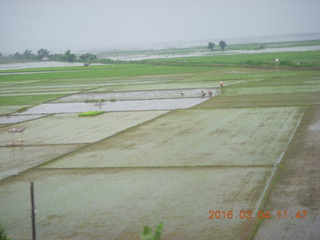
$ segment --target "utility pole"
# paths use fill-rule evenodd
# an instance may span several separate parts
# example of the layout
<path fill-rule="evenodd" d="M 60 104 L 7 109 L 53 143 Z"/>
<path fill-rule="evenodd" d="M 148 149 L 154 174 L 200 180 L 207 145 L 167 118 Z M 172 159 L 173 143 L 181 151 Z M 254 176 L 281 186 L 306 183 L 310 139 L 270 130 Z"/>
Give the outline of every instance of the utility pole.
<path fill-rule="evenodd" d="M 31 196 L 31 210 L 32 226 L 32 240 L 36 240 L 36 228 L 35 215 L 35 211 L 34 194 L 34 189 L 33 182 L 29 183 L 31 184 L 30 190 Z"/>

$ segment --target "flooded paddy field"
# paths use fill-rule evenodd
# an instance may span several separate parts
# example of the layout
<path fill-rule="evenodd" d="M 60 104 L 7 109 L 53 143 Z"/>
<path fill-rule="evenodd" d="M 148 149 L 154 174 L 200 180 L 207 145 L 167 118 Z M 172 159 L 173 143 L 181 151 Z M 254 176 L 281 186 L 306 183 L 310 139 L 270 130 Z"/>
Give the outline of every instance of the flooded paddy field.
<path fill-rule="evenodd" d="M 8 234 L 13 238 L 22 240 L 29 239 L 30 234 L 29 195 L 28 188 L 30 180 L 34 182 L 37 208 L 37 231 L 38 237 L 50 240 L 57 239 L 140 239 L 141 230 L 146 224 L 153 228 L 163 220 L 164 224 L 163 239 L 210 239 L 214 236 L 221 239 L 236 239 L 240 237 L 247 221 L 239 218 L 239 212 L 252 210 L 257 202 L 257 196 L 260 194 L 266 178 L 270 173 L 270 168 L 244 169 L 214 169 L 200 168 L 198 169 L 146 169 L 124 170 L 101 169 L 91 170 L 34 170 L 9 183 L 3 182 L 0 189 L 0 205 L 4 207 L 0 216 L 0 222 L 5 221 Z M 234 219 L 209 219 L 209 211 L 218 209 L 234 209 Z"/>
<path fill-rule="evenodd" d="M 215 88 L 205 89 L 181 89 L 159 90 L 155 90 L 133 91 L 120 92 L 94 93 L 88 93 L 76 94 L 61 98 L 54 102 L 73 102 L 91 100 L 100 100 L 100 101 L 113 99 L 115 100 L 119 100 L 126 99 L 124 100 L 133 99 L 143 99 L 166 98 L 194 98 L 198 97 L 198 98 L 202 96 L 202 91 L 206 91 L 206 96 L 209 97 L 208 91 L 211 91 L 213 97 L 220 94 L 220 88 Z"/>
<path fill-rule="evenodd" d="M 122 64 L 111 66 L 94 66 L 85 69 L 62 69 L 56 72 L 0 75 L 0 110 L 5 114 L 16 112 L 0 122 L 0 223 L 12 240 L 31 239 L 30 200 L 30 181 L 35 183 L 37 236 L 42 239 L 139 239 L 145 225 L 153 229 L 162 221 L 164 225 L 161 239 L 270 239 L 287 238 L 298 235 L 301 239 L 318 239 L 320 234 L 317 227 L 319 222 L 319 167 L 317 163 L 319 154 L 319 117 L 316 110 L 320 102 L 319 93 L 319 71 L 315 69 L 289 69 L 282 66 L 261 68 L 257 66 L 241 68 L 230 65 L 226 67 L 215 65 L 215 57 L 182 59 L 184 66 L 168 61 L 170 66 L 145 64 Z M 266 62 L 274 61 L 274 57 L 285 59 L 318 61 L 317 52 L 299 52 L 288 54 L 256 54 L 225 56 L 218 59 L 234 63 L 255 61 L 261 57 Z M 226 84 L 219 95 L 212 98 L 181 95 L 181 91 L 199 91 L 218 87 L 220 80 Z M 277 211 L 299 211 L 311 211 L 305 219 L 277 219 Z M 23 135 L 17 134 L 13 143 L 7 131 L 13 128 L 25 128 L 22 142 L 16 141 Z M 77 117 L 79 111 L 107 110 L 104 114 L 93 117 Z M 232 217 L 223 216 L 218 219 L 210 219 L 210 211 L 232 211 Z M 271 218 L 258 219 L 255 214 L 259 211 L 271 211 Z M 255 218 L 245 219 L 240 217 L 240 211 L 251 211 Z M 100 99 L 105 101 L 87 103 L 83 101 Z M 111 106 L 120 108 L 112 110 Z"/>
<path fill-rule="evenodd" d="M 262 89 L 260 87 L 254 88 L 256 87 L 243 88 L 239 88 L 235 90 L 232 89 L 228 90 L 230 95 L 241 95 L 244 91 L 251 95 L 262 94 L 280 94 L 278 93 L 285 94 L 294 92 L 297 93 L 317 92 L 319 92 L 320 90 L 320 86 L 316 84 L 314 88 L 310 88 L 310 86 L 282 86 L 266 87 Z"/>
<path fill-rule="evenodd" d="M 167 112 L 163 111 L 147 111 L 149 112 L 111 113 L 105 114 L 88 119 L 85 117 L 79 117 L 73 114 L 57 115 L 53 115 L 43 118 L 14 125 L 15 128 L 26 129 L 21 133 L 12 134 L 7 132 L 14 127 L 11 125 L 0 129 L 0 150 L 1 156 L 0 179 L 14 175 L 18 175 L 22 171 L 63 155 L 74 151 L 90 143 L 96 142 L 113 135 L 126 129 L 157 117 Z"/>
<path fill-rule="evenodd" d="M 161 115 L 166 113 L 166 111 L 150 111 L 146 112 L 121 112 L 107 113 L 97 116 L 89 118 L 83 117 L 78 117 L 78 115 L 72 114 L 51 115 L 44 118 L 13 125 L 16 128 L 25 128 L 24 135 L 24 145 L 64 144 L 87 143 L 95 142 L 131 127 L 153 119 Z M 0 146 L 10 145 L 10 136 L 7 131 L 13 126 L 9 126 L 4 128 L 0 129 Z M 16 138 L 20 137 L 18 134 Z"/>
<path fill-rule="evenodd" d="M 272 166 L 277 162 L 281 155 L 285 151 L 289 141 L 301 117 L 301 112 L 296 108 L 265 108 L 261 109 L 206 110 L 179 110 L 126 132 L 105 140 L 48 164 L 44 167 L 57 168 L 79 168 L 102 167 L 149 167 L 182 166 L 262 166 L 266 165 Z M 267 149 L 263 142 L 269 142 Z"/>
<path fill-rule="evenodd" d="M 1 157 L 0 162 L 0 180 L 11 176 L 15 176 L 20 174 L 20 172 L 24 171 L 33 167 L 37 166 L 50 160 L 51 159 L 58 157 L 73 151 L 85 145 L 80 144 L 66 145 L 42 145 L 34 146 L 22 145 L 20 141 L 19 145 L 12 146 L 8 147 L 0 146 L 0 153 Z"/>
<path fill-rule="evenodd" d="M 273 191 L 268 200 L 265 208 L 275 213 L 277 217 L 264 222 L 258 230 L 256 239 L 267 239 L 265 236 L 269 238 L 284 239 L 318 239 L 320 235 L 319 223 L 320 209 L 320 188 L 319 184 L 320 174 L 319 167 L 320 145 L 320 110 L 319 105 L 317 107 L 309 108 L 306 112 L 296 133 L 296 137 L 293 140 L 283 160 L 283 166 L 277 180 L 278 184 L 274 186 Z M 279 218 L 278 211 L 280 211 L 281 220 Z"/>
<path fill-rule="evenodd" d="M 20 109 L 24 108 L 31 107 L 31 105 L 13 105 L 9 106 L 1 106 L 0 109 L 0 119 L 2 114 L 3 115 L 10 114 L 10 113 L 18 111 Z"/>
<path fill-rule="evenodd" d="M 89 111 L 140 111 L 163 110 L 170 110 L 188 108 L 198 104 L 206 100 L 206 98 L 183 98 L 181 99 L 159 99 L 141 100 L 119 101 L 114 102 L 110 101 L 103 102 L 99 103 L 85 103 L 81 102 L 75 103 L 52 103 L 42 104 L 29 109 L 23 113 L 18 115 L 43 114 L 50 114 L 73 113 L 79 113 Z"/>
<path fill-rule="evenodd" d="M 3 124 L 9 124 L 22 122 L 26 121 L 40 118 L 45 116 L 47 115 L 42 114 L 24 115 L 9 115 L 9 114 L 6 116 L 0 116 L 0 123 Z"/>
<path fill-rule="evenodd" d="M 148 91 L 169 90 L 167 89 L 176 90 L 180 90 L 182 91 L 188 89 L 199 89 L 201 86 L 201 90 L 206 89 L 212 88 L 213 89 L 219 85 L 219 82 L 215 81 L 205 81 L 196 83 L 188 82 L 174 82 L 177 80 L 173 80 L 170 82 L 166 82 L 158 83 L 160 82 L 152 83 L 139 83 L 127 85 L 125 84 L 110 85 L 105 87 L 97 88 L 86 92 L 89 92 L 87 93 L 97 92 L 102 93 L 100 92 L 127 91 Z"/>

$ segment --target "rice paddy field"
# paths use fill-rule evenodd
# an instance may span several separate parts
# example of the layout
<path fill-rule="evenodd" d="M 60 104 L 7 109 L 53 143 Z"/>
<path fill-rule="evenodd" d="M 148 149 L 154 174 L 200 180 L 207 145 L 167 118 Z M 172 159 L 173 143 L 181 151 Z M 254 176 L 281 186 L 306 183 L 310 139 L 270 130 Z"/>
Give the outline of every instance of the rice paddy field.
<path fill-rule="evenodd" d="M 109 65 L 38 68 L 0 71 L 0 224 L 11 240 L 26 240 L 32 237 L 31 219 L 30 182 L 34 183 L 35 190 L 36 220 L 37 238 L 49 240 L 58 239 L 86 240 L 123 239 L 138 240 L 145 226 L 154 228 L 163 221 L 162 240 L 223 239 L 319 239 L 320 205 L 320 163 L 320 90 L 320 51 L 297 52 L 265 53 L 209 56 L 155 60 Z M 304 63 L 299 65 L 281 65 L 277 68 L 271 63 L 275 58 Z M 90 111 L 106 111 L 99 115 L 82 117 L 78 114 Z M 224 82 L 224 87 L 220 89 L 219 82 Z"/>

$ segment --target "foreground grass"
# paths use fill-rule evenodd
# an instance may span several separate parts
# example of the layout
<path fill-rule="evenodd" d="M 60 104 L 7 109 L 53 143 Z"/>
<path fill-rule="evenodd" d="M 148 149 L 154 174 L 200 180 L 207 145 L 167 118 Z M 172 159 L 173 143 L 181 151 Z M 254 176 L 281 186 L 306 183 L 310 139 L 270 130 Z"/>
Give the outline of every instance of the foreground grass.
<path fill-rule="evenodd" d="M 10 240 L 7 236 L 3 227 L 0 225 L 0 240 Z"/>

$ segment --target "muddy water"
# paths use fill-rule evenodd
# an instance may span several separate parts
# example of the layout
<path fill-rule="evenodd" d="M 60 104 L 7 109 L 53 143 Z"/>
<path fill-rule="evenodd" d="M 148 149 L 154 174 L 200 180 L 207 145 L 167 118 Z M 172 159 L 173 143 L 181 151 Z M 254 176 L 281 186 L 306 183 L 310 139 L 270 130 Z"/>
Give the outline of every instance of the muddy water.
<path fill-rule="evenodd" d="M 48 114 L 71 113 L 77 113 L 89 111 L 134 111 L 157 110 L 165 110 L 182 109 L 191 107 L 200 103 L 204 102 L 208 98 L 181 98 L 179 99 L 163 99 L 141 100 L 119 101 L 114 102 L 108 101 L 109 102 L 93 103 L 85 103 L 81 102 L 75 103 L 56 103 L 42 104 L 38 106 L 31 108 L 25 112 L 19 115 L 31 114 Z"/>
<path fill-rule="evenodd" d="M 20 69 L 34 68 L 38 68 L 57 67 L 64 67 L 79 66 L 83 66 L 83 63 L 77 62 L 69 63 L 71 62 L 61 62 L 50 61 L 46 62 L 36 62 L 20 63 L 2 64 L 0 64 L 0 70 Z M 104 65 L 102 64 L 90 64 L 93 65 Z"/>
<path fill-rule="evenodd" d="M 42 117 L 49 114 L 74 113 L 79 113 L 89 111 L 139 111 L 184 109 L 194 106 L 207 100 L 209 97 L 201 97 L 201 93 L 202 89 L 173 89 L 175 90 L 134 91 L 128 92 L 90 93 L 76 94 L 58 100 L 58 103 L 52 103 L 42 104 L 31 108 L 24 112 L 7 116 L 0 117 L 0 124 L 4 124 L 17 123 Z M 210 89 L 203 89 L 207 92 L 211 90 L 213 94 L 212 96 L 216 96 L 220 94 L 219 88 L 212 88 Z M 89 103 L 83 102 L 88 99 L 93 100 L 102 99 L 107 101 L 97 102 L 91 102 Z M 115 101 L 111 101 L 111 99 L 118 99 Z"/>
<path fill-rule="evenodd" d="M 39 118 L 44 116 L 46 115 L 41 115 L 38 114 L 34 115 L 18 115 L 4 116 L 0 116 L 0 124 L 6 124 L 17 123 L 30 120 Z"/>
<path fill-rule="evenodd" d="M 89 93 L 77 94 L 65 97 L 58 100 L 60 102 L 82 101 L 89 100 L 94 100 L 103 99 L 107 100 L 114 99 L 142 99 L 149 98 L 147 99 L 154 98 L 176 98 L 201 97 L 201 91 L 205 90 L 207 92 L 210 90 L 213 94 L 215 96 L 220 94 L 220 88 L 213 88 L 211 89 L 183 89 L 161 90 L 135 91 L 117 92 L 95 93 Z"/>

